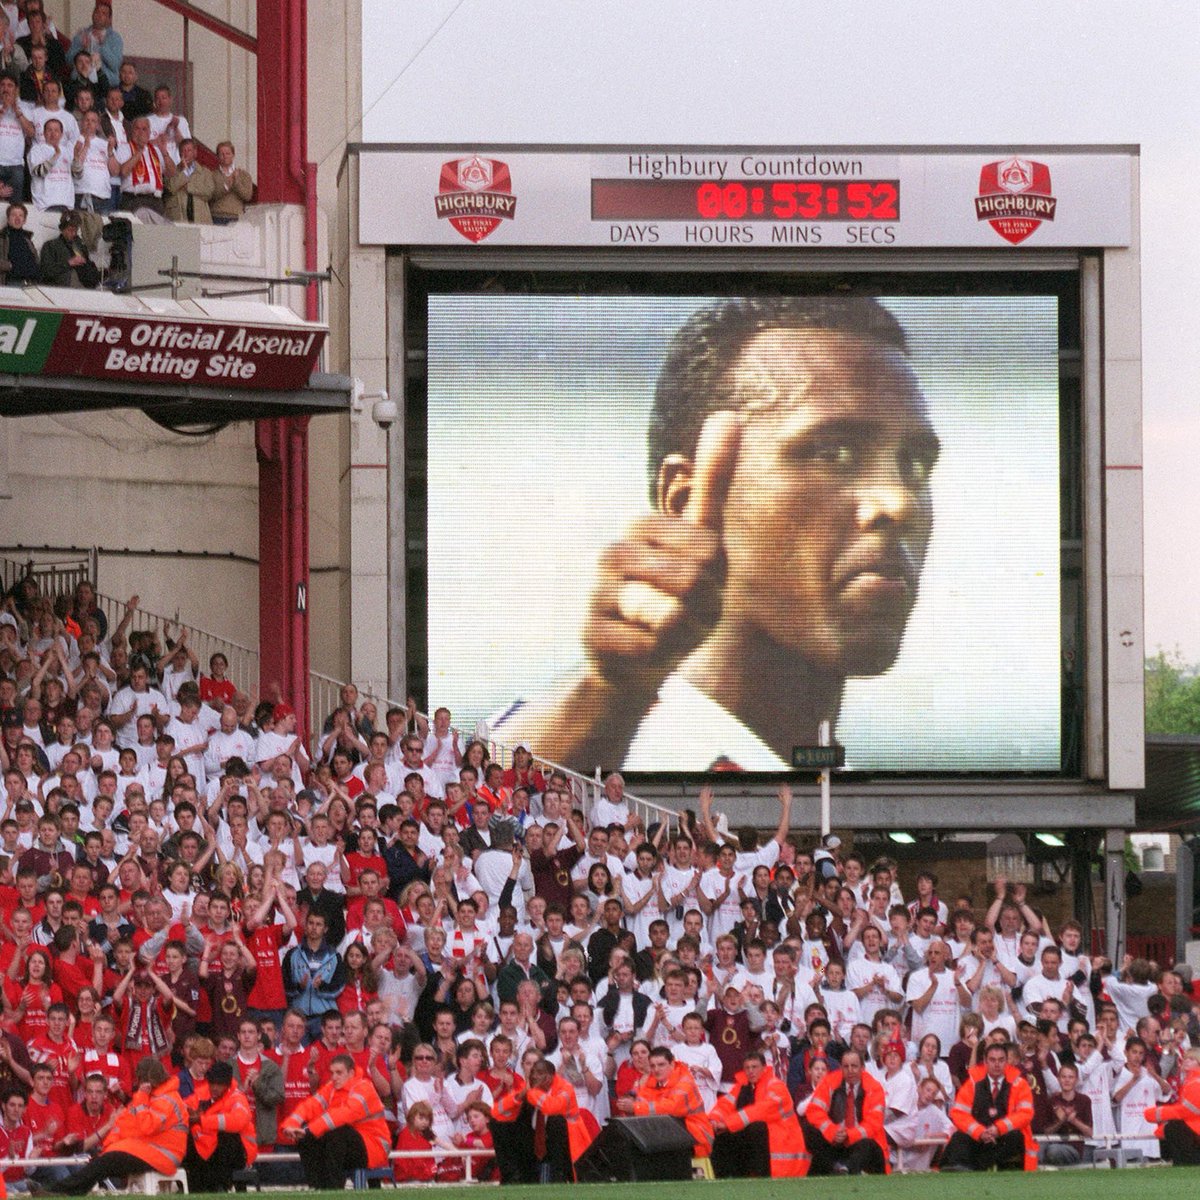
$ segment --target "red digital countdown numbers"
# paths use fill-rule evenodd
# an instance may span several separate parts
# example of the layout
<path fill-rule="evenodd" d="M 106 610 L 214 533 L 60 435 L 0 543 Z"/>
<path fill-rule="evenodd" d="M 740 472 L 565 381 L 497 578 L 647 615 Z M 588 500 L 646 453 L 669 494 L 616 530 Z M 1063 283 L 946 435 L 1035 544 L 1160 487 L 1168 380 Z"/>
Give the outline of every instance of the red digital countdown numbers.
<path fill-rule="evenodd" d="M 639 221 L 657 220 L 750 221 L 784 222 L 811 221 L 887 222 L 900 220 L 900 189 L 899 180 L 836 180 L 812 181 L 780 180 L 768 183 L 745 180 L 710 181 L 609 179 L 592 181 L 592 216 L 594 220 Z"/>

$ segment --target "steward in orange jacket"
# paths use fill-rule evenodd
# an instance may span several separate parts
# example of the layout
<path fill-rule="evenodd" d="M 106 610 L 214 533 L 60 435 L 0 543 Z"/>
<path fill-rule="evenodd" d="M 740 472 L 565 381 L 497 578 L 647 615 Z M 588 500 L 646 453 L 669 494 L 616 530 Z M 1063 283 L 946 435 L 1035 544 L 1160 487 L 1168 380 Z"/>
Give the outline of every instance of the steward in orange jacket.
<path fill-rule="evenodd" d="M 694 1158 L 710 1157 L 714 1137 L 712 1125 L 704 1109 L 703 1101 L 691 1072 L 686 1064 L 674 1061 L 671 1051 L 664 1047 L 657 1047 L 650 1053 L 650 1073 L 633 1100 L 618 1100 L 618 1108 L 637 1116 L 662 1115 L 673 1117 L 683 1122 L 694 1142 Z"/>
<path fill-rule="evenodd" d="M 530 1067 L 527 1086 L 504 1094 L 493 1105 L 490 1125 L 501 1182 L 567 1182 L 575 1179 L 574 1165 L 594 1139 L 581 1114 L 573 1085 L 556 1074 L 553 1065 L 543 1058 Z"/>
<path fill-rule="evenodd" d="M 745 1055 L 743 1070 L 735 1075 L 732 1090 L 720 1098 L 709 1114 L 715 1137 L 711 1156 L 714 1173 L 717 1177 L 741 1177 L 752 1174 L 777 1178 L 806 1176 L 809 1170 L 810 1156 L 787 1088 L 766 1065 L 761 1051 L 750 1051 Z"/>
<path fill-rule="evenodd" d="M 1177 1104 L 1146 1108 L 1144 1118 L 1160 1125 L 1156 1133 L 1162 1142 L 1163 1156 L 1174 1165 L 1200 1165 L 1200 1049 L 1192 1048 L 1182 1057 L 1181 1064 L 1184 1075 Z"/>
<path fill-rule="evenodd" d="M 1037 1170 L 1038 1153 L 1031 1131 L 1034 1109 L 1032 1093 L 1020 1071 L 1009 1064 L 1007 1045 L 992 1045 L 987 1050 L 984 1065 L 970 1070 L 966 1081 L 959 1090 L 949 1115 L 957 1130 L 952 1136 L 942 1157 L 942 1169 L 986 1170 L 993 1166 L 1020 1166 L 1027 1171 Z"/>
<path fill-rule="evenodd" d="M 190 1142 L 184 1164 L 189 1176 L 189 1187 L 198 1192 L 223 1192 L 230 1189 L 234 1172 L 252 1165 L 257 1156 L 254 1113 L 248 1099 L 234 1084 L 231 1064 L 217 1062 L 209 1069 L 206 1079 L 199 1084 L 187 1102 L 191 1129 Z"/>
<path fill-rule="evenodd" d="M 123 1178 L 152 1171 L 172 1177 L 183 1162 L 187 1146 L 188 1113 L 179 1095 L 178 1080 L 169 1076 L 158 1058 L 143 1058 L 137 1065 L 135 1076 L 136 1089 L 129 1105 L 119 1113 L 103 1144 L 103 1153 L 56 1186 L 57 1191 L 79 1195 L 87 1193 L 99 1181 L 109 1178 Z"/>
<path fill-rule="evenodd" d="M 328 1063 L 329 1079 L 314 1095 L 302 1101 L 282 1125 L 279 1132 L 281 1142 L 296 1144 L 308 1186 L 318 1190 L 342 1190 L 348 1175 L 357 1169 L 380 1168 L 388 1164 L 392 1138 L 385 1119 L 383 1104 L 374 1086 L 348 1054 L 338 1054 Z"/>
<path fill-rule="evenodd" d="M 814 1091 L 803 1121 L 806 1143 L 812 1156 L 811 1173 L 815 1175 L 889 1173 L 888 1147 L 884 1124 L 886 1101 L 884 1089 L 877 1080 L 863 1070 L 862 1056 L 851 1049 L 843 1054 L 839 1070 L 829 1072 Z"/>

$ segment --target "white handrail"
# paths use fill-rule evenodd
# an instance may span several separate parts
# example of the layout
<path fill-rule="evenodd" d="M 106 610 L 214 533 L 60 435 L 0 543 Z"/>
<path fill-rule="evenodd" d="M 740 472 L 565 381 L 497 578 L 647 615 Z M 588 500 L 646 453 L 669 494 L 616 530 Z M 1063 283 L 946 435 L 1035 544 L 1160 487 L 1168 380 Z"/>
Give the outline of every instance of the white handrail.
<path fill-rule="evenodd" d="M 319 751 L 320 734 L 325 720 L 341 703 L 340 692 L 345 683 L 314 671 L 310 675 L 310 712 L 316 743 L 313 748 L 314 759 Z M 534 763 L 540 770 L 561 773 L 570 781 L 574 798 L 589 818 L 596 802 L 603 791 L 603 781 L 598 767 L 595 776 L 591 777 L 554 761 L 534 755 Z M 678 815 L 675 811 L 632 794 L 626 789 L 624 797 L 630 808 L 647 826 L 656 822 L 663 823 L 670 829 L 678 824 Z M 490 760 L 498 762 L 507 769 L 512 765 L 514 747 L 489 736 L 485 739 L 477 738 L 475 731 L 456 728 L 464 748 L 468 741 L 483 740 L 487 746 Z M 359 699 L 372 701 L 379 709 L 380 728 L 388 708 L 405 709 L 406 704 L 363 691 Z M 428 725 L 432 722 L 427 714 L 417 713 L 418 718 Z"/>
<path fill-rule="evenodd" d="M 185 628 L 188 632 L 188 644 L 198 657 L 201 671 L 207 672 L 210 658 L 215 653 L 223 653 L 229 664 L 229 677 L 238 689 L 253 697 L 258 692 L 260 656 L 258 649 L 242 645 L 230 639 L 181 621 L 178 614 L 171 619 L 138 606 L 130 625 L 130 629 L 142 631 L 165 627 L 169 623 L 177 634 Z M 102 593 L 96 593 L 96 601 L 108 619 L 110 633 L 117 627 L 127 611 L 126 602 Z"/>

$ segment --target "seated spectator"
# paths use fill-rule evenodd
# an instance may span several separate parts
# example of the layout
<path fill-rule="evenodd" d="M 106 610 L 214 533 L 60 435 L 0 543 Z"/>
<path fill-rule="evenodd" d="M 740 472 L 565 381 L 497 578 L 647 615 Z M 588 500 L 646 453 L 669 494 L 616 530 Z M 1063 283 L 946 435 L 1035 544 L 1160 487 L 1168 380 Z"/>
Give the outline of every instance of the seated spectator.
<path fill-rule="evenodd" d="M 84 88 L 91 89 L 93 96 L 93 102 L 96 96 L 104 96 L 113 84 L 113 79 L 102 70 L 96 70 L 93 65 L 91 56 L 85 51 L 81 50 L 75 55 L 73 68 L 65 84 L 66 103 L 69 108 L 76 108 L 76 98 L 79 91 Z"/>
<path fill-rule="evenodd" d="M 75 34 L 70 46 L 68 57 L 70 61 L 75 62 L 79 53 L 84 52 L 91 58 L 94 71 L 102 71 L 115 80 L 124 58 L 122 36 L 112 28 L 112 9 L 110 4 L 101 0 L 94 7 L 91 24 Z"/>
<path fill-rule="evenodd" d="M 179 167 L 166 183 L 165 215 L 172 221 L 193 224 L 213 224 L 209 203 L 216 194 L 217 183 L 213 173 L 197 162 L 196 142 L 190 137 L 180 142 L 180 160 Z"/>
<path fill-rule="evenodd" d="M 232 224 L 243 214 L 254 195 L 254 183 L 249 173 L 234 164 L 234 150 L 232 142 L 217 142 L 216 199 L 211 204 L 213 224 Z"/>
<path fill-rule="evenodd" d="M 39 8 L 29 7 L 27 11 L 28 35 L 18 38 L 18 44 L 32 65 L 34 61 L 33 49 L 44 47 L 46 51 L 46 66 L 52 77 L 61 80 L 65 78 L 68 72 L 67 59 L 62 46 L 48 28 L 45 13 Z"/>
<path fill-rule="evenodd" d="M 0 9 L 0 73 L 17 78 L 29 67 L 29 60 L 25 52 L 17 43 L 11 20 L 7 11 Z"/>
<path fill-rule="evenodd" d="M 175 164 L 151 141 L 150 119 L 144 115 L 132 121 L 129 144 L 123 148 L 118 146 L 110 156 L 110 171 L 120 175 L 122 192 L 120 206 L 125 212 L 146 208 L 162 216 L 164 212 L 164 193 L 166 180 L 174 174 Z"/>
<path fill-rule="evenodd" d="M 180 143 L 191 136 L 187 118 L 173 112 L 173 98 L 170 87 L 160 84 L 154 91 L 153 111 L 149 114 L 151 125 L 151 136 L 176 165 L 180 160 Z"/>
<path fill-rule="evenodd" d="M 118 74 L 119 85 L 122 95 L 126 122 L 132 123 L 137 117 L 150 114 L 153 110 L 153 101 L 149 92 L 138 84 L 138 74 L 136 66 L 131 61 L 125 61 L 121 64 Z"/>
<path fill-rule="evenodd" d="M 100 114 L 93 110 L 85 113 L 81 130 L 82 135 L 73 150 L 72 173 L 75 180 L 75 204 L 77 209 L 102 214 L 112 211 L 113 207 L 110 182 L 109 157 L 115 146 L 115 140 L 106 139 L 100 129 Z"/>
<path fill-rule="evenodd" d="M 86 247 L 80 237 L 80 218 L 76 211 L 66 211 L 60 219 L 60 236 L 43 243 L 39 263 L 42 283 L 52 286 L 92 288 L 98 287 L 101 278 L 99 270 L 91 261 Z"/>
<path fill-rule="evenodd" d="M 34 283 L 40 281 L 40 271 L 37 251 L 34 247 L 31 232 L 24 227 L 27 216 L 27 206 L 19 200 L 11 203 L 8 207 L 5 227 L 0 232 L 0 272 L 3 276 L 3 283 L 9 286 L 21 286 L 27 283 Z"/>
<path fill-rule="evenodd" d="M 30 148 L 27 160 L 31 177 L 31 189 L 34 206 L 40 211 L 68 212 L 74 203 L 74 182 L 71 170 L 72 157 L 64 142 L 63 122 L 57 119 L 48 119 L 44 126 L 45 140 L 37 142 Z"/>

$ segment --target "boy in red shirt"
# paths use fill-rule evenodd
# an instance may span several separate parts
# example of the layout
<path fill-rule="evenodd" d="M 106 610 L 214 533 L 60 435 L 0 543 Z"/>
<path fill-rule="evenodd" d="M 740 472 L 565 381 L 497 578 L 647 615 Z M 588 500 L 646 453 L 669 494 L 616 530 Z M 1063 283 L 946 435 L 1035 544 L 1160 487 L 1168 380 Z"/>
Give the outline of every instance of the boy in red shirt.
<path fill-rule="evenodd" d="M 50 1006 L 46 1015 L 46 1029 L 31 1039 L 28 1045 L 29 1054 L 34 1063 L 50 1065 L 53 1072 L 53 1083 L 49 1097 L 65 1114 L 74 1101 L 74 1091 L 82 1056 L 77 1046 L 67 1035 L 70 1011 L 66 1004 L 57 1003 Z"/>

